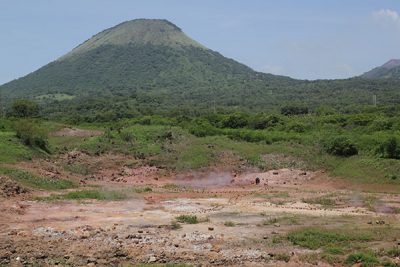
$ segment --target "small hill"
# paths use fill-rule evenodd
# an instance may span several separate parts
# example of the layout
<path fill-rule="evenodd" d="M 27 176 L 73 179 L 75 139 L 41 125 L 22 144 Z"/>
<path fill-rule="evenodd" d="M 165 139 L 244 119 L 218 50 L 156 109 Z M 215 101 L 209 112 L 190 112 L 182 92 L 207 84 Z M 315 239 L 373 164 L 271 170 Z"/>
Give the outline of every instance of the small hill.
<path fill-rule="evenodd" d="M 363 78 L 374 79 L 395 79 L 399 80 L 400 78 L 400 59 L 392 59 L 383 65 L 363 74 L 362 76 Z"/>

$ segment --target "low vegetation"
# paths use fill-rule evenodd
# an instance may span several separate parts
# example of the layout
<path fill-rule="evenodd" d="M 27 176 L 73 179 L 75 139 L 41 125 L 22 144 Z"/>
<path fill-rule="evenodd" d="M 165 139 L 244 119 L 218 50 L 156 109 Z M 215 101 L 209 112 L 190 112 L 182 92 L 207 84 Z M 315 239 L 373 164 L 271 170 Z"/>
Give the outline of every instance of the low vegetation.
<path fill-rule="evenodd" d="M 81 191 L 75 191 L 64 194 L 53 195 L 48 197 L 37 197 L 36 200 L 45 201 L 70 200 L 83 200 L 87 199 L 102 200 L 122 200 L 127 198 L 127 194 L 125 192 L 121 191 L 91 190 L 83 190 Z"/>
<path fill-rule="evenodd" d="M 195 224 L 199 223 L 199 221 L 197 217 L 198 216 L 192 215 L 180 215 L 175 218 L 177 222 L 189 224 Z"/>
<path fill-rule="evenodd" d="M 57 190 L 68 189 L 77 187 L 77 185 L 72 181 L 59 178 L 53 178 L 41 177 L 33 174 L 27 171 L 7 168 L 0 168 L 0 173 L 9 177 L 25 186 L 39 189 L 52 190 Z"/>

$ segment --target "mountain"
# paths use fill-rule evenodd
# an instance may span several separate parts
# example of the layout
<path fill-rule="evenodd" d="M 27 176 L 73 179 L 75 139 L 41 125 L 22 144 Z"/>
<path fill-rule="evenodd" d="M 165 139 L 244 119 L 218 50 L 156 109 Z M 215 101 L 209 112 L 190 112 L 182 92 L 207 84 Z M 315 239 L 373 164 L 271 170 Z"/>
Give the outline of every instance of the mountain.
<path fill-rule="evenodd" d="M 22 78 L 13 81 L 0 87 L 4 95 L 14 98 L 23 97 L 39 97 L 54 94 L 65 94 L 75 96 L 131 96 L 156 90 L 158 94 L 166 93 L 191 94 L 198 90 L 207 90 L 212 87 L 224 88 L 233 86 L 237 83 L 264 77 L 277 78 L 270 75 L 257 73 L 248 67 L 233 60 L 224 57 L 218 53 L 204 47 L 184 34 L 180 28 L 165 20 L 139 19 L 125 22 L 97 34 L 57 60 Z"/>
<path fill-rule="evenodd" d="M 177 26 L 167 20 L 138 19 L 125 22 L 97 34 L 60 58 L 21 78 L 0 86 L 0 95 L 9 105 L 14 99 L 23 98 L 33 99 L 41 103 L 43 114 L 50 116 L 69 116 L 75 118 L 82 118 L 86 121 L 103 120 L 135 116 L 139 114 L 172 114 L 181 113 L 187 115 L 208 112 L 217 109 L 262 111 L 280 108 L 283 105 L 293 104 L 315 108 L 321 105 L 326 105 L 345 110 L 352 106 L 372 104 L 372 95 L 377 95 L 380 104 L 400 103 L 399 83 L 358 78 L 337 80 L 304 81 L 258 72 L 232 59 L 227 58 L 191 39 Z"/>
<path fill-rule="evenodd" d="M 400 80 L 400 59 L 393 59 L 388 61 L 388 62 L 381 66 L 373 69 L 371 71 L 367 72 L 362 75 L 363 78 L 374 79 L 396 79 Z"/>

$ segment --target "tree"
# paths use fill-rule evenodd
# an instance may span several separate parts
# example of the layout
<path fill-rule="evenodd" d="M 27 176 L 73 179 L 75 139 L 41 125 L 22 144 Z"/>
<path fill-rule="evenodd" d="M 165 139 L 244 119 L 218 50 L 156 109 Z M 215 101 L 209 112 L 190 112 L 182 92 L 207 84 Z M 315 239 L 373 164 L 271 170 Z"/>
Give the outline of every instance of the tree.
<path fill-rule="evenodd" d="M 347 137 L 341 136 L 337 136 L 326 141 L 324 145 L 326 152 L 332 155 L 347 157 L 358 154 L 358 151 L 356 147 Z"/>
<path fill-rule="evenodd" d="M 29 100 L 21 99 L 22 100 L 17 100 L 13 102 L 12 107 L 12 115 L 18 117 L 23 118 L 30 117 L 34 117 L 38 116 L 39 112 L 39 107 L 37 103 Z"/>
<path fill-rule="evenodd" d="M 308 109 L 307 107 L 297 106 L 285 106 L 281 108 L 281 114 L 286 116 L 297 115 L 301 115 L 308 114 Z"/>
<path fill-rule="evenodd" d="M 387 140 L 380 145 L 377 152 L 384 158 L 396 159 L 400 159 L 400 147 L 399 147 L 397 139 L 394 137 L 389 137 Z"/>

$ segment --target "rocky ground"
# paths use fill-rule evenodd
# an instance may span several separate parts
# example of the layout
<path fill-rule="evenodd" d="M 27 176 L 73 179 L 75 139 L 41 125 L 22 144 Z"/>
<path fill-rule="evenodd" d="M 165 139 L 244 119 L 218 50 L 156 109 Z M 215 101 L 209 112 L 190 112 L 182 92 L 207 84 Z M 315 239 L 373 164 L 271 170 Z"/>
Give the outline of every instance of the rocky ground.
<path fill-rule="evenodd" d="M 399 228 L 399 215 L 393 212 L 400 207 L 400 198 L 398 194 L 374 193 L 382 206 L 375 209 L 365 206 L 361 200 L 367 193 L 358 192 L 330 178 L 324 172 L 309 172 L 293 169 L 272 170 L 267 172 L 232 172 L 213 170 L 167 175 L 162 170 L 148 166 L 133 168 L 123 166 L 112 169 L 101 169 L 94 175 L 88 175 L 76 178 L 88 188 L 110 188 L 124 190 L 130 187 L 145 186 L 152 189 L 145 192 L 132 192 L 127 199 L 117 201 L 95 200 L 77 200 L 41 201 L 34 200 L 34 196 L 49 196 L 50 192 L 36 191 L 29 192 L 7 178 L 1 177 L 1 194 L 4 200 L 0 205 L 2 213 L 0 221 L 0 264 L 16 266 L 44 265 L 81 266 L 89 265 L 112 266 L 145 263 L 182 263 L 207 266 L 212 265 L 247 266 L 302 266 L 315 264 L 303 260 L 302 256 L 313 252 L 308 249 L 289 244 L 275 243 L 289 232 L 302 227 L 318 227 L 322 226 L 337 227 L 357 224 L 361 227 L 382 227 L 381 222 Z M 42 168 L 50 162 L 38 161 L 24 166 L 51 176 L 65 175 L 56 168 Z M 173 223 L 178 215 L 195 215 L 199 220 L 198 224 Z M 331 205 L 322 205 L 306 199 L 333 198 Z M 391 240 L 383 240 L 377 247 L 392 242 L 391 246 L 396 246 L 398 241 L 395 237 Z M 65 161 L 87 157 L 73 154 L 65 157 Z M 321 261 L 316 263 L 321 266 L 330 265 Z"/>

